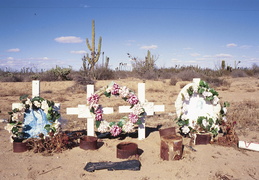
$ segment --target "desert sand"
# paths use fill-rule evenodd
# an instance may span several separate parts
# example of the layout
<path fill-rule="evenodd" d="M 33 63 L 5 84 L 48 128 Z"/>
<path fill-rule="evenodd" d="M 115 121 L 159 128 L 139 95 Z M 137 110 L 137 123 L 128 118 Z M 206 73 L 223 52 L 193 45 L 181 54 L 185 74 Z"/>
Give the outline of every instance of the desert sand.
<path fill-rule="evenodd" d="M 188 179 L 219 179 L 226 180 L 231 179 L 250 180 L 259 179 L 259 152 L 243 149 L 237 147 L 226 147 L 215 144 L 201 145 L 196 145 L 192 147 L 197 151 L 192 151 L 188 148 L 184 146 L 183 156 L 181 160 L 175 161 L 163 161 L 160 157 L 160 137 L 157 127 L 165 128 L 170 127 L 177 126 L 174 120 L 176 117 L 174 103 L 180 90 L 189 81 L 180 81 L 175 85 L 170 85 L 170 80 L 160 80 L 156 81 L 146 80 L 146 98 L 149 102 L 153 102 L 158 105 L 165 104 L 165 112 L 156 113 L 154 116 L 146 118 L 146 126 L 154 131 L 147 134 L 146 139 L 142 140 L 135 138 L 127 137 L 121 141 L 117 138 L 110 139 L 106 138 L 98 140 L 104 144 L 97 150 L 84 150 L 78 147 L 58 153 L 46 155 L 29 151 L 21 153 L 14 153 L 10 139 L 10 134 L 4 128 L 6 122 L 0 122 L 0 175 L 1 179 L 35 179 L 39 180 L 52 179 L 99 179 L 97 180 L 108 179 L 118 180 L 125 179 L 148 180 L 163 179 L 161 180 Z M 221 102 L 228 101 L 231 105 L 228 109 L 228 119 L 237 121 L 236 132 L 240 140 L 250 141 L 259 143 L 259 93 L 259 79 L 254 77 L 246 77 L 244 78 L 224 78 L 228 85 L 219 87 L 211 86 L 218 91 Z M 85 89 L 77 85 L 72 81 L 65 81 L 61 82 L 41 82 L 41 97 L 61 103 L 62 129 L 73 131 L 86 129 L 86 119 L 80 119 L 75 115 L 66 115 L 66 108 L 71 107 L 86 103 L 86 94 Z M 139 158 L 141 165 L 140 171 L 131 171 L 127 170 L 117 171 L 98 170 L 94 172 L 88 172 L 83 169 L 87 162 L 100 162 L 107 161 L 118 162 L 124 160 L 116 158 L 116 145 L 121 142 L 133 142 L 138 144 L 138 148 L 143 152 Z M 0 119 L 4 120 L 8 118 L 8 111 L 11 111 L 11 104 L 15 102 L 19 102 L 20 95 L 27 94 L 31 94 L 31 82 L 0 82 Z M 113 81 L 122 86 L 126 86 L 137 92 L 137 83 L 144 81 L 137 79 L 122 79 Z M 120 100 L 112 100 L 103 98 L 103 105 L 115 106 L 124 103 Z M 95 89 L 97 90 L 101 87 L 110 83 L 110 81 L 97 81 Z M 184 144 L 188 144 L 190 138 L 184 138 Z M 244 123 L 243 117 L 249 116 Z M 107 118 L 117 118 L 107 116 Z"/>

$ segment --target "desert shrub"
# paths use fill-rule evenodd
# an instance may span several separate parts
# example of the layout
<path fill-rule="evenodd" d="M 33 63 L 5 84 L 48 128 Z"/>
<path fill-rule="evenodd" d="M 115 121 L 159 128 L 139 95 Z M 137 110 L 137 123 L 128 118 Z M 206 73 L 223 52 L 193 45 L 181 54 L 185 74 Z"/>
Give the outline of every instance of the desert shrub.
<path fill-rule="evenodd" d="M 170 85 L 174 85 L 172 86 L 176 85 L 176 84 L 178 81 L 176 77 L 172 77 L 170 80 Z"/>
<path fill-rule="evenodd" d="M 253 64 L 252 67 L 253 68 L 247 68 L 243 69 L 245 73 L 249 76 L 259 76 L 259 66 L 257 64 Z"/>
<path fill-rule="evenodd" d="M 114 74 L 113 70 L 109 69 L 110 68 L 101 67 L 97 67 L 94 72 L 94 76 L 96 79 L 97 80 L 109 80 L 114 78 Z"/>
<path fill-rule="evenodd" d="M 177 75 L 178 78 L 184 81 L 192 81 L 194 77 L 195 78 L 199 78 L 203 79 L 203 75 L 202 74 L 195 71 L 196 70 L 189 69 L 185 69 L 187 70 L 180 71 Z"/>
<path fill-rule="evenodd" d="M 156 70 L 148 70 L 150 71 L 145 71 L 145 72 L 141 74 L 140 78 L 150 80 L 154 80 L 158 79 L 158 74 Z"/>
<path fill-rule="evenodd" d="M 19 75 L 21 74 L 15 73 L 9 73 L 5 74 L 5 75 L 1 77 L 1 81 L 4 82 L 23 82 L 23 76 Z"/>
<path fill-rule="evenodd" d="M 230 87 L 230 83 L 223 79 L 215 77 L 210 77 L 208 76 L 204 78 L 205 81 L 215 87 L 223 86 Z"/>
<path fill-rule="evenodd" d="M 243 70 L 239 69 L 236 69 L 231 72 L 231 76 L 234 78 L 243 77 L 247 77 L 248 76 Z"/>
<path fill-rule="evenodd" d="M 94 81 L 88 76 L 78 74 L 74 76 L 73 79 L 76 83 L 77 84 L 81 85 L 94 84 Z"/>
<path fill-rule="evenodd" d="M 114 74 L 114 79 L 125 79 L 129 77 L 132 77 L 132 72 L 130 71 L 115 71 Z"/>

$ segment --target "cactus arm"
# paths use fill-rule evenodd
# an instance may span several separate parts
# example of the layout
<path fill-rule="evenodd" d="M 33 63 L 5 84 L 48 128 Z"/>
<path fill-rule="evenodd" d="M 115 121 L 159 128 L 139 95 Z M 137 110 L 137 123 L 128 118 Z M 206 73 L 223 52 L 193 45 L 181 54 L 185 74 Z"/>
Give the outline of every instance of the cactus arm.
<path fill-rule="evenodd" d="M 94 52 L 95 50 L 95 22 L 96 21 L 92 20 L 92 47 L 91 45 L 92 49 L 91 51 Z M 94 54 L 94 53 L 93 52 L 93 54 Z"/>
<path fill-rule="evenodd" d="M 86 38 L 86 44 L 89 50 L 92 51 L 91 44 L 90 46 L 89 40 L 90 39 Z"/>
<path fill-rule="evenodd" d="M 98 61 L 101 54 L 101 49 L 102 37 L 100 37 L 99 40 L 97 53 L 96 57 L 94 61 L 95 61 L 95 63 Z"/>

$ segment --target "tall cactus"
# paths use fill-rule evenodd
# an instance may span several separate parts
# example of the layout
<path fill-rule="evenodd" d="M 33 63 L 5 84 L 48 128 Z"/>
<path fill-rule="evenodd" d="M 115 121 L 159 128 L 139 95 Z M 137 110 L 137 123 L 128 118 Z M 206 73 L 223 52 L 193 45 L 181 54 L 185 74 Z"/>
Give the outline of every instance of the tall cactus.
<path fill-rule="evenodd" d="M 224 70 L 226 66 L 225 65 L 225 60 L 222 60 L 221 65 L 221 69 Z"/>
<path fill-rule="evenodd" d="M 109 63 L 109 57 L 106 57 L 105 66 L 106 69 L 108 69 Z"/>
<path fill-rule="evenodd" d="M 90 58 L 88 53 L 87 52 L 85 59 L 82 61 L 86 61 L 87 60 L 90 67 L 89 69 L 91 73 L 93 73 L 95 66 L 95 65 L 98 61 L 101 53 L 101 49 L 102 37 L 100 36 L 98 44 L 98 48 L 96 52 L 95 45 L 95 22 L 96 21 L 92 20 L 92 45 L 90 45 L 89 40 L 90 39 L 86 38 L 86 42 L 87 46 L 91 53 L 91 54 Z"/>
<path fill-rule="evenodd" d="M 145 58 L 145 68 L 146 66 L 147 70 L 151 70 L 154 69 L 155 64 L 155 60 L 154 55 L 151 55 L 151 53 L 148 49 L 147 54 L 147 56 Z"/>

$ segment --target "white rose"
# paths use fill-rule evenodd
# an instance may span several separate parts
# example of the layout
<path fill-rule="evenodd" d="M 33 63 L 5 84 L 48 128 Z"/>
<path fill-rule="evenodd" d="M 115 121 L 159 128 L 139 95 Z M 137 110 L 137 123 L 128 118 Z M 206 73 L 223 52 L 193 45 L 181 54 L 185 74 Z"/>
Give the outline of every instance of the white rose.
<path fill-rule="evenodd" d="M 193 91 L 194 93 L 198 93 L 198 85 L 196 84 L 194 85 L 193 86 Z"/>
<path fill-rule="evenodd" d="M 226 122 L 227 120 L 226 116 L 224 116 L 223 115 L 222 120 Z"/>
<path fill-rule="evenodd" d="M 110 93 L 112 89 L 112 87 L 108 87 L 106 90 L 107 93 Z"/>
<path fill-rule="evenodd" d="M 219 102 L 219 98 L 216 96 L 212 97 L 214 98 L 213 101 L 214 106 L 215 105 Z"/>
<path fill-rule="evenodd" d="M 6 130 L 10 133 L 11 133 L 11 131 L 13 127 L 14 126 L 8 123 L 4 128 Z"/>
<path fill-rule="evenodd" d="M 28 97 L 25 103 L 25 104 L 30 106 L 30 108 L 32 104 L 30 99 Z"/>
<path fill-rule="evenodd" d="M 128 88 L 125 86 L 124 86 L 119 89 L 119 93 L 121 97 L 127 97 L 129 94 L 130 93 Z"/>
<path fill-rule="evenodd" d="M 202 121 L 202 125 L 205 127 L 207 127 L 209 124 L 210 123 L 206 121 L 208 120 L 204 119 Z"/>
<path fill-rule="evenodd" d="M 128 121 L 125 125 L 124 124 L 122 128 L 123 130 L 124 131 L 127 133 L 132 132 L 134 129 L 134 124 L 132 122 Z"/>
<path fill-rule="evenodd" d="M 33 104 L 38 108 L 42 107 L 41 106 L 41 103 L 38 101 L 34 101 Z"/>
<path fill-rule="evenodd" d="M 102 133 L 108 132 L 109 130 L 109 122 L 105 121 L 101 121 L 99 128 L 98 126 L 98 131 Z"/>
<path fill-rule="evenodd" d="M 41 107 L 47 115 L 49 107 L 47 101 L 45 100 L 41 103 Z"/>
<path fill-rule="evenodd" d="M 214 125 L 213 124 L 212 128 L 217 129 L 218 132 L 220 128 L 219 129 L 219 125 Z"/>
<path fill-rule="evenodd" d="M 181 129 L 184 134 L 188 134 L 190 131 L 189 127 L 187 126 L 183 126 Z"/>
<path fill-rule="evenodd" d="M 224 114 L 228 113 L 227 112 L 227 108 L 225 106 L 223 109 Z"/>

